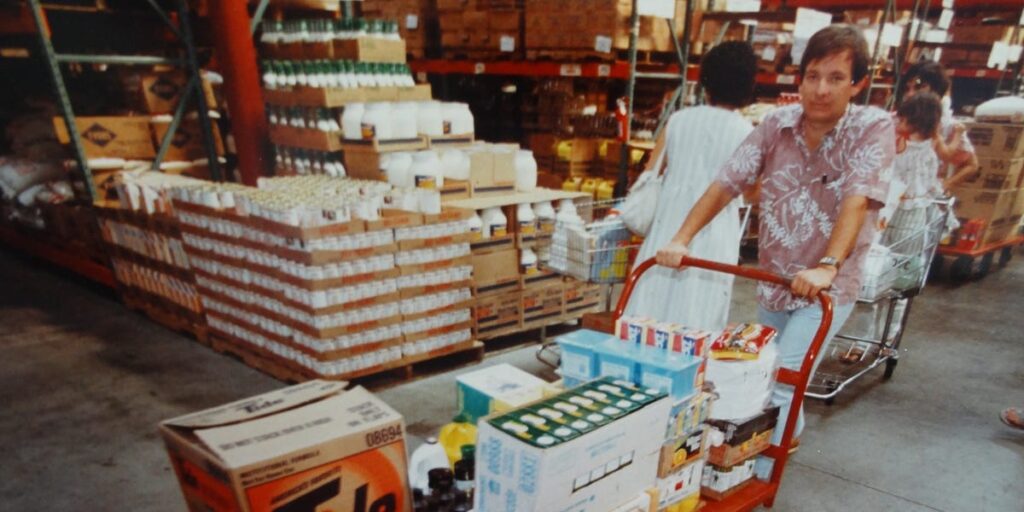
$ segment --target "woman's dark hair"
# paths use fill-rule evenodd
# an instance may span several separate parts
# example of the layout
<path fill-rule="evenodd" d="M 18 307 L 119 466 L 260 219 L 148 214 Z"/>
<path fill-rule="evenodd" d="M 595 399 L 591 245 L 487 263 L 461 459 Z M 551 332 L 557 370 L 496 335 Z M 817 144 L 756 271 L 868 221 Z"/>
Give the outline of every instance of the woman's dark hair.
<path fill-rule="evenodd" d="M 906 121 L 915 132 L 925 137 L 931 138 L 936 134 L 940 124 L 942 115 L 941 98 L 932 92 L 922 92 L 914 95 L 902 102 L 897 110 L 897 114 Z"/>
<path fill-rule="evenodd" d="M 833 24 L 815 33 L 808 42 L 800 63 L 800 74 L 802 78 L 811 62 L 835 55 L 848 50 L 852 61 L 851 77 L 853 82 L 857 82 L 867 76 L 870 57 L 868 44 L 859 28 L 849 24 Z"/>
<path fill-rule="evenodd" d="M 905 90 L 914 90 L 918 84 L 929 86 L 932 92 L 941 97 L 947 93 L 950 87 L 950 81 L 946 74 L 944 67 L 937 62 L 929 60 L 926 60 L 917 62 L 909 67 L 905 75 L 904 86 Z"/>
<path fill-rule="evenodd" d="M 747 42 L 732 41 L 719 44 L 706 53 L 702 59 L 700 70 L 700 84 L 707 90 L 713 103 L 726 105 L 737 108 L 745 107 L 752 102 L 757 68 L 757 61 L 752 46 Z"/>

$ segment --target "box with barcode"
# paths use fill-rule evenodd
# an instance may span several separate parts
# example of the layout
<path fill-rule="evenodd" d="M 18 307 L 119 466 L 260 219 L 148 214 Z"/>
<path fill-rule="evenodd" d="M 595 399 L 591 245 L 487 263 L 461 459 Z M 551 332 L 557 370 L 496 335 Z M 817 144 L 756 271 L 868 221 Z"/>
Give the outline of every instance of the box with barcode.
<path fill-rule="evenodd" d="M 165 421 L 159 427 L 189 510 L 221 512 L 278 512 L 323 510 L 346 511 L 410 511 L 404 427 L 402 416 L 362 387 L 345 390 L 345 383 L 316 380 Z"/>
<path fill-rule="evenodd" d="M 475 510 L 482 512 L 514 510 L 518 512 L 566 512 L 605 511 L 628 501 L 656 483 L 661 435 L 649 435 L 652 425 L 665 425 L 671 405 L 665 394 L 655 390 L 642 390 L 632 384 L 607 378 L 592 382 L 512 411 L 505 412 L 479 421 L 477 442 Z"/>

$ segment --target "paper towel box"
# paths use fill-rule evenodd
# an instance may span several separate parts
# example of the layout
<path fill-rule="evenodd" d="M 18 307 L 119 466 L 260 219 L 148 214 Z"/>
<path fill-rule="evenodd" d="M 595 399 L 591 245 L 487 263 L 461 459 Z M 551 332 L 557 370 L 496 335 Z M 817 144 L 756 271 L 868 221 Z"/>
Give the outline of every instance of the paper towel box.
<path fill-rule="evenodd" d="M 458 376 L 457 378 L 457 406 L 460 412 L 465 415 L 474 423 L 480 418 L 496 412 L 503 412 L 543 398 L 544 390 L 549 383 L 537 377 L 508 364 L 500 364 Z"/>

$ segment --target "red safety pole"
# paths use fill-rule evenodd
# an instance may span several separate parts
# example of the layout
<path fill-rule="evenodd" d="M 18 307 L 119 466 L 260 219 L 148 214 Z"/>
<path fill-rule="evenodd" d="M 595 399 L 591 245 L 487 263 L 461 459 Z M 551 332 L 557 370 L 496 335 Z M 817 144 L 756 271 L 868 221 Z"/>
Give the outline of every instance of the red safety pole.
<path fill-rule="evenodd" d="M 229 110 L 234 141 L 239 160 L 239 173 L 243 184 L 254 186 L 259 177 L 267 174 L 269 158 L 267 158 L 267 126 L 256 52 L 250 28 L 250 18 L 245 0 L 217 0 L 208 3 L 211 34 L 220 68 L 224 78 L 223 91 Z"/>

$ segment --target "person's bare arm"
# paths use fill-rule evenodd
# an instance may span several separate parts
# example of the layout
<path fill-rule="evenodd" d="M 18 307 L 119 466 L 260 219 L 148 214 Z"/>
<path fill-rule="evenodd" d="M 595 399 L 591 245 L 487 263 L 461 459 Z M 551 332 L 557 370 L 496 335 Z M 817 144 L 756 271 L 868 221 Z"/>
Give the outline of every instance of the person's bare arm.
<path fill-rule="evenodd" d="M 868 198 L 863 196 L 851 196 L 842 201 L 838 218 L 834 226 L 823 257 L 832 257 L 841 263 L 846 259 L 853 250 L 867 214 L 869 203 Z M 831 266 L 817 266 L 797 273 L 793 279 L 791 289 L 794 294 L 801 297 L 813 298 L 822 290 L 828 289 L 832 284 L 838 272 L 838 268 Z"/>
<path fill-rule="evenodd" d="M 959 165 L 953 175 L 943 180 L 943 189 L 948 191 L 959 184 L 978 169 L 979 165 L 978 158 L 974 153 L 970 153 L 969 159 Z"/>
<path fill-rule="evenodd" d="M 693 238 L 734 198 L 733 193 L 726 187 L 717 181 L 712 183 L 690 211 L 679 230 L 667 245 L 657 252 L 657 262 L 661 265 L 672 267 L 678 267 L 682 258 L 689 255 L 688 247 Z"/>
<path fill-rule="evenodd" d="M 953 132 L 948 140 L 944 140 L 939 132 L 933 138 L 933 148 L 940 159 L 944 162 L 950 163 L 962 147 L 962 141 L 966 128 L 962 123 L 957 123 L 954 127 Z"/>

